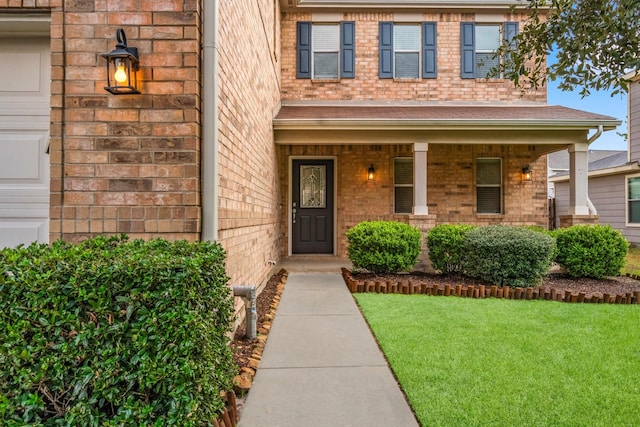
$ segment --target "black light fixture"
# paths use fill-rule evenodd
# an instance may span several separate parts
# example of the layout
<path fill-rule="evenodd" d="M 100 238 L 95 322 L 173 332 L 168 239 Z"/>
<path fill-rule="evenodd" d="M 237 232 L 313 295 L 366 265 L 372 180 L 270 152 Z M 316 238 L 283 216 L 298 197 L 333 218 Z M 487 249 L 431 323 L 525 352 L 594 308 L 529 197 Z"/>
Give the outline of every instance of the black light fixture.
<path fill-rule="evenodd" d="M 127 42 L 126 35 L 123 29 L 117 29 L 117 43 L 115 49 L 110 52 L 101 55 L 107 60 L 107 85 L 104 89 L 115 95 L 130 94 L 140 94 L 138 87 L 137 73 L 139 70 L 139 62 L 138 49 L 135 47 L 128 47 Z"/>
<path fill-rule="evenodd" d="M 368 169 L 367 178 L 368 176 L 368 182 L 375 182 L 375 169 L 373 165 L 371 163 L 371 165 Z"/>
<path fill-rule="evenodd" d="M 529 165 L 529 163 L 522 168 L 522 176 L 521 174 L 522 181 L 529 182 L 527 181 L 532 181 L 532 171 Z"/>

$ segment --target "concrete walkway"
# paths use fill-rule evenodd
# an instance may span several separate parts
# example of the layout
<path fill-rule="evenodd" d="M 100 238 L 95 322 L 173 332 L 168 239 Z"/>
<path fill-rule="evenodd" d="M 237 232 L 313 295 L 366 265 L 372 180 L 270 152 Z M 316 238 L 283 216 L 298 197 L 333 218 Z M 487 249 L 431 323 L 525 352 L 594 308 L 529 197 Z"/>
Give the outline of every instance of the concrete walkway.
<path fill-rule="evenodd" d="M 284 292 L 253 385 L 241 410 L 239 427 L 335 427 L 368 427 L 385 426 L 411 427 L 418 425 L 369 329 L 338 272 L 313 272 L 306 269 L 297 272 L 290 270 Z"/>

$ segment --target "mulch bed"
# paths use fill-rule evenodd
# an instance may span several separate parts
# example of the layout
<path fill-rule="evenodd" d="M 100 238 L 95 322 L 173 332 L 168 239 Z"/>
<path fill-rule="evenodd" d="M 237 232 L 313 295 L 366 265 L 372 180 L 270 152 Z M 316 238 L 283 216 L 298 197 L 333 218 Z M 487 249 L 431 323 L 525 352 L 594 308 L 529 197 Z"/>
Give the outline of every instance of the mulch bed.
<path fill-rule="evenodd" d="M 603 279 L 575 278 L 563 273 L 552 273 L 547 276 L 539 286 L 532 288 L 537 290 L 548 291 L 555 289 L 556 293 L 563 294 L 569 290 L 574 296 L 584 292 L 586 297 L 596 296 L 600 297 L 605 294 L 614 295 L 625 295 L 630 292 L 634 293 L 640 290 L 640 280 L 626 276 L 610 277 Z M 459 276 L 452 276 L 430 273 L 413 272 L 405 274 L 384 274 L 362 273 L 351 273 L 353 278 L 360 281 L 374 281 L 405 283 L 411 282 L 432 286 L 437 284 L 441 290 L 447 285 L 454 287 L 459 284 L 465 287 L 482 285 L 490 287 L 491 285 L 481 281 Z"/>
<path fill-rule="evenodd" d="M 233 355 L 234 362 L 238 367 L 238 374 L 243 376 L 243 378 L 237 378 L 236 383 L 241 382 L 245 384 L 236 388 L 236 392 L 240 395 L 247 391 L 257 368 L 270 326 L 273 320 L 279 299 L 283 289 L 284 283 L 288 274 L 285 270 L 281 270 L 271 277 L 256 299 L 257 327 L 258 335 L 256 339 L 248 339 L 245 334 L 246 328 L 246 324 L 244 320 L 238 327 L 230 344 Z"/>

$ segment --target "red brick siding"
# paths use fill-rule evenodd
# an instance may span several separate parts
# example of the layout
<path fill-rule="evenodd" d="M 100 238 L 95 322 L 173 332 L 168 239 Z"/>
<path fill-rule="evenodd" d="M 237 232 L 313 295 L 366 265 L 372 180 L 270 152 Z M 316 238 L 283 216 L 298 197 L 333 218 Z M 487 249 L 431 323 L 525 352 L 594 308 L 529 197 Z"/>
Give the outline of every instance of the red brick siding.
<path fill-rule="evenodd" d="M 336 255 L 346 256 L 346 242 L 344 235 L 349 228 L 363 220 L 395 220 L 407 222 L 426 230 L 437 224 L 452 223 L 530 225 L 547 226 L 547 200 L 545 180 L 522 182 L 520 171 L 527 162 L 536 174 L 546 174 L 546 156 L 538 157 L 533 147 L 509 145 L 433 145 L 429 146 L 428 156 L 427 193 L 429 216 L 425 218 L 393 214 L 393 158 L 398 157 L 413 157 L 412 147 L 408 145 L 394 145 L 372 146 L 367 145 L 341 146 L 280 146 L 280 177 L 283 187 L 282 204 L 288 206 L 290 189 L 289 184 L 288 167 L 291 156 L 335 156 L 337 169 L 336 199 L 337 215 L 335 222 L 338 243 Z M 503 159 L 503 193 L 504 213 L 500 215 L 476 215 L 474 162 L 477 157 L 499 157 Z M 375 183 L 367 183 L 366 172 L 371 163 L 376 167 Z M 284 225 L 289 223 L 288 209 L 283 209 L 281 217 Z M 281 251 L 287 254 L 287 240 L 283 239 Z"/>
<path fill-rule="evenodd" d="M 220 24 L 219 109 L 219 239 L 228 253 L 227 266 L 233 284 L 260 284 L 273 268 L 267 261 L 277 261 L 280 255 L 279 246 L 282 230 L 279 220 L 280 200 L 275 149 L 272 126 L 273 112 L 279 101 L 280 70 L 278 33 L 279 13 L 276 2 L 272 0 L 260 0 L 256 2 L 220 2 Z"/>
<path fill-rule="evenodd" d="M 546 102 L 546 90 L 542 89 L 535 92 L 523 94 L 510 81 L 477 79 L 460 79 L 460 22 L 475 20 L 475 14 L 447 13 L 422 13 L 422 21 L 437 21 L 437 79 L 420 79 L 408 81 L 378 78 L 378 22 L 383 21 L 394 21 L 394 13 L 376 12 L 374 13 L 342 13 L 342 20 L 355 20 L 356 36 L 356 78 L 331 81 L 296 79 L 296 21 L 311 21 L 312 15 L 308 13 L 283 13 L 282 32 L 282 95 L 284 100 L 360 100 L 364 101 L 379 100 L 444 101 L 508 101 L 527 100 L 539 102 Z M 524 20 L 524 15 L 512 15 L 506 12 L 499 22 Z"/>

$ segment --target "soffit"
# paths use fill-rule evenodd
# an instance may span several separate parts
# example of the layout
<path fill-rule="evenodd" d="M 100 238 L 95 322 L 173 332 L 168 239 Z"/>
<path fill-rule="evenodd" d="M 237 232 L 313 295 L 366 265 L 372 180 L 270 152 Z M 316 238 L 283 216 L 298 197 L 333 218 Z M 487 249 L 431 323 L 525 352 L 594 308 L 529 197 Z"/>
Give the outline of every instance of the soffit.
<path fill-rule="evenodd" d="M 583 130 L 587 131 L 602 126 L 604 130 L 613 130 L 622 123 L 616 118 L 560 106 L 541 105 L 509 106 L 466 105 L 462 106 L 438 105 L 429 106 L 419 105 L 414 106 L 398 105 L 370 106 L 332 105 L 283 105 L 273 121 L 274 130 L 447 130 Z"/>

